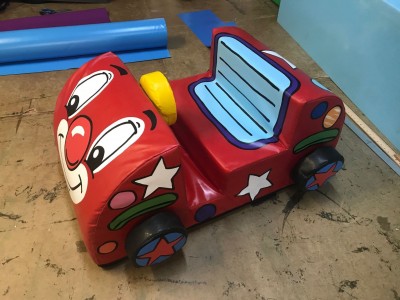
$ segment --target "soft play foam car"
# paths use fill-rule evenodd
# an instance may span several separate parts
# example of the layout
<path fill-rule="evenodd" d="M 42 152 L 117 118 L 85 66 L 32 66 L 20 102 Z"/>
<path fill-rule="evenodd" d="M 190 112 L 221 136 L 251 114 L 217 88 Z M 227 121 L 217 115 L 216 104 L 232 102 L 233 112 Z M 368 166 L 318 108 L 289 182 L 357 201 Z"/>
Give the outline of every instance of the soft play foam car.
<path fill-rule="evenodd" d="M 82 67 L 69 79 L 58 98 L 54 118 L 54 132 L 64 174 L 87 250 L 98 265 L 106 265 L 127 256 L 138 266 L 154 265 L 163 261 L 182 248 L 187 238 L 186 229 L 250 202 L 261 199 L 291 184 L 296 184 L 303 190 L 316 190 L 343 166 L 343 158 L 335 149 L 344 120 L 345 111 L 339 98 L 286 60 L 240 29 L 228 27 L 214 30 L 210 69 L 206 73 L 170 82 L 159 72 L 143 75 L 139 84 L 117 56 L 110 53 L 99 56 Z"/>

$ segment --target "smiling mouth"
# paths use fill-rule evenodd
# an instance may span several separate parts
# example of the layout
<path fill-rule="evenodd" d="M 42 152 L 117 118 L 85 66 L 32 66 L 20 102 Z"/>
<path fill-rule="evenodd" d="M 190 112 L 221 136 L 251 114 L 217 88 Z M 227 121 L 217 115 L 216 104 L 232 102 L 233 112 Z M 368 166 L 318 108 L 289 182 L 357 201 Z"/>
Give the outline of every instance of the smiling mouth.
<path fill-rule="evenodd" d="M 78 204 L 84 199 L 87 192 L 88 184 L 88 176 L 86 166 L 83 164 L 79 164 L 75 166 L 73 170 L 69 169 L 67 162 L 66 153 L 66 143 L 68 131 L 68 125 L 67 121 L 63 119 L 60 122 L 57 129 L 57 139 L 58 152 L 61 164 L 61 168 L 65 179 L 66 185 L 72 201 L 74 204 Z"/>
<path fill-rule="evenodd" d="M 73 191 L 79 188 L 80 187 L 81 194 L 83 192 L 82 187 L 82 180 L 80 175 L 78 175 L 79 181 L 80 182 L 76 185 L 72 187 L 69 183 L 67 179 L 67 183 L 70 189 Z"/>
<path fill-rule="evenodd" d="M 118 230 L 124 227 L 129 221 L 146 213 L 171 205 L 178 199 L 178 195 L 174 193 L 167 193 L 155 197 L 151 199 L 141 202 L 133 206 L 122 212 L 116 217 L 108 224 L 108 228 L 113 231 Z"/>

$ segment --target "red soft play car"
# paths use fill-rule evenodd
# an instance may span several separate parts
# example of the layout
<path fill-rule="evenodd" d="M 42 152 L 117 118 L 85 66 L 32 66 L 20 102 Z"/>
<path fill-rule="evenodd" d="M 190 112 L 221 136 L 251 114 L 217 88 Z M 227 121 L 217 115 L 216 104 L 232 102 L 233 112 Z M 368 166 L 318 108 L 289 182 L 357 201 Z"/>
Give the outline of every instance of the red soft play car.
<path fill-rule="evenodd" d="M 286 60 L 240 29 L 231 27 L 214 30 L 210 69 L 206 73 L 170 82 L 159 72 L 143 75 L 139 84 L 117 56 L 110 53 L 99 56 L 82 67 L 69 79 L 58 98 L 54 118 L 54 130 L 62 167 L 87 250 L 98 265 L 105 265 L 129 256 L 137 266 L 153 265 L 163 261 L 182 248 L 188 236 L 185 229 L 245 204 L 264 197 L 294 183 L 304 190 L 316 190 L 343 166 L 343 158 L 335 149 L 345 116 L 343 104 L 339 98 Z"/>

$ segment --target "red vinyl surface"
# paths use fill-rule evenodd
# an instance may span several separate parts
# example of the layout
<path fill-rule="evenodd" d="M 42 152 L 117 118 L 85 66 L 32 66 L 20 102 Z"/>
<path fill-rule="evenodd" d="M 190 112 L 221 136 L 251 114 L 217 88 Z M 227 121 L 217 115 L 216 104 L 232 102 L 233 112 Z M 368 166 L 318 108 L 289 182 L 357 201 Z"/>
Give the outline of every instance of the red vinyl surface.
<path fill-rule="evenodd" d="M 293 183 L 291 173 L 298 162 L 317 147 L 336 145 L 345 115 L 343 105 L 340 99 L 241 29 L 226 27 L 215 30 L 211 52 L 210 69 L 206 73 L 170 82 L 176 100 L 178 120 L 171 128 L 166 124 L 129 71 L 115 55 L 108 53 L 98 57 L 83 66 L 69 79 L 59 96 L 54 114 L 54 131 L 64 172 L 86 247 L 96 263 L 103 266 L 126 256 L 124 246 L 127 233 L 143 220 L 161 210 L 173 211 L 187 228 L 279 190 Z M 264 99 L 265 94 L 246 98 L 243 92 L 256 93 L 262 82 L 267 68 L 271 68 L 270 86 L 275 90 L 272 98 L 270 121 L 266 126 L 248 124 L 248 119 L 255 120 L 264 114 L 254 107 L 260 103 L 253 99 Z M 217 102 L 210 103 L 203 96 L 209 90 Z M 224 101 L 229 104 L 220 116 L 216 112 Z M 230 60 L 244 67 L 229 71 Z M 228 81 L 222 77 L 227 71 L 232 72 Z M 231 109 L 230 100 L 239 107 Z M 219 87 L 220 92 L 212 92 Z"/>

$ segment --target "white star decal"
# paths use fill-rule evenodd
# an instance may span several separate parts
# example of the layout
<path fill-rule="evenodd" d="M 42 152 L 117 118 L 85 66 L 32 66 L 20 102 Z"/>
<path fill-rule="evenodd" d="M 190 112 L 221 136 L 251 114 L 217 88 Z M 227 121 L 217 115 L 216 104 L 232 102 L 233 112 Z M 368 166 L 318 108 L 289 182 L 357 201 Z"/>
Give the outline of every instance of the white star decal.
<path fill-rule="evenodd" d="M 241 191 L 238 195 L 238 196 L 242 196 L 246 194 L 249 194 L 252 201 L 253 201 L 261 189 L 272 186 L 272 184 L 267 178 L 271 170 L 268 170 L 268 171 L 260 176 L 250 174 L 249 177 L 248 182 L 248 186 Z"/>
<path fill-rule="evenodd" d="M 179 170 L 179 166 L 172 168 L 166 168 L 164 162 L 163 158 L 161 157 L 157 165 L 150 176 L 139 179 L 134 182 L 147 186 L 144 197 L 146 197 L 151 194 L 159 188 L 174 189 L 172 180 L 174 176 Z"/>

